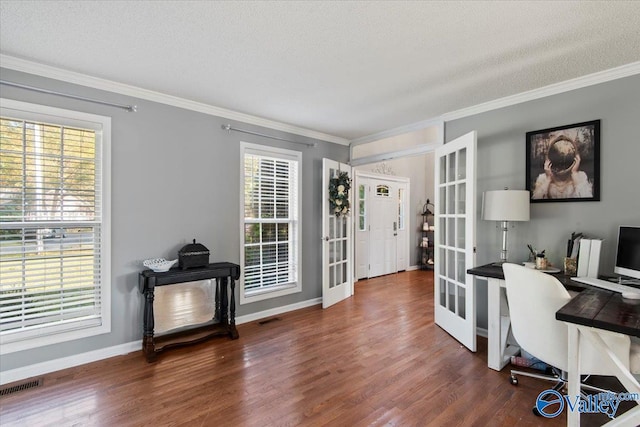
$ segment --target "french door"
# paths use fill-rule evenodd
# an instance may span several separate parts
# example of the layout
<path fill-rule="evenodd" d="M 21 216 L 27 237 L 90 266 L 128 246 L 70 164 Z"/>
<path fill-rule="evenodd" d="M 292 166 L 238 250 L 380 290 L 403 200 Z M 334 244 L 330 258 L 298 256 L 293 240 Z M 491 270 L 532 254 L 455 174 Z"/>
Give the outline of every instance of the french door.
<path fill-rule="evenodd" d="M 351 166 L 324 158 L 323 163 L 323 177 L 322 182 L 323 188 L 322 192 L 323 196 L 322 209 L 323 222 L 322 233 L 322 281 L 323 285 L 322 292 L 323 308 L 326 308 L 353 295 L 353 281 L 352 216 L 356 211 L 353 206 L 353 191 L 355 191 L 353 184 L 350 193 L 351 214 L 337 216 L 330 210 L 329 197 L 329 186 L 330 180 L 337 177 L 340 172 L 346 172 L 352 177 Z"/>
<path fill-rule="evenodd" d="M 435 262 L 434 285 L 435 322 L 455 338 L 472 351 L 476 351 L 476 308 L 475 284 L 472 276 L 465 272 L 475 265 L 475 225 L 476 211 L 475 207 L 476 155 L 477 135 L 474 131 L 436 148 L 435 175 L 436 189 L 435 198 Z"/>

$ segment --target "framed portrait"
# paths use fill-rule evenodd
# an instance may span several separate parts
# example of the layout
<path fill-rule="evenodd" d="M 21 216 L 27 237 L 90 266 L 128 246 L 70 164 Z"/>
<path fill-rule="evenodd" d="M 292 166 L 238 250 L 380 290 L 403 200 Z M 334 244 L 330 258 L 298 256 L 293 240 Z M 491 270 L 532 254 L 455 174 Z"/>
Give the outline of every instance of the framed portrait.
<path fill-rule="evenodd" d="M 586 122 L 529 132 L 526 133 L 526 189 L 530 191 L 530 198 L 532 202 L 600 201 L 600 120 Z"/>

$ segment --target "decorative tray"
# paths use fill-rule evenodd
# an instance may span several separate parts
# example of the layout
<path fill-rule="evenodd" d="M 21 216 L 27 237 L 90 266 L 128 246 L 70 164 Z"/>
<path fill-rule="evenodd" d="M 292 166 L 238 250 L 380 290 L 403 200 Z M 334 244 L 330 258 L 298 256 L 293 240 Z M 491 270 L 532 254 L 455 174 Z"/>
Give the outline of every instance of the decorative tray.
<path fill-rule="evenodd" d="M 167 260 L 163 258 L 158 258 L 154 259 L 150 259 L 143 261 L 143 266 L 147 267 L 155 272 L 165 272 L 169 270 L 173 265 L 177 263 L 178 259 L 172 260 Z"/>

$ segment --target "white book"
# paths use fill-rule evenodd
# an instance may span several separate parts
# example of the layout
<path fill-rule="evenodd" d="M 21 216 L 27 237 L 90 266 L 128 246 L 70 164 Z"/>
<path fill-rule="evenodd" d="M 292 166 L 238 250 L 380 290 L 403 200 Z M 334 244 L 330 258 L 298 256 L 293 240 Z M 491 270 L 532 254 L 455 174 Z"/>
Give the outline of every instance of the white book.
<path fill-rule="evenodd" d="M 599 269 L 600 261 L 600 255 L 602 243 L 602 240 L 598 239 L 592 239 L 591 242 L 588 270 L 587 273 L 587 277 L 598 278 Z"/>
<path fill-rule="evenodd" d="M 589 262 L 591 247 L 591 240 L 583 238 L 580 241 L 580 245 L 579 249 L 578 260 L 577 277 L 587 277 L 589 266 Z"/>

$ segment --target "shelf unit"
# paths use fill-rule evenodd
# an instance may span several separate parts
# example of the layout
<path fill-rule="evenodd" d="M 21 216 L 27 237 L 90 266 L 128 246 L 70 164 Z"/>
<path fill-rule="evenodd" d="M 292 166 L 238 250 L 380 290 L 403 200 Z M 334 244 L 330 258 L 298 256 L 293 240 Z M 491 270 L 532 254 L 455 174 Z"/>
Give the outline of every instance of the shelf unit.
<path fill-rule="evenodd" d="M 434 266 L 434 234 L 435 218 L 433 213 L 429 208 L 430 205 L 433 209 L 435 206 L 427 199 L 422 211 L 421 239 L 418 243 L 420 250 L 420 268 L 424 270 L 431 270 Z"/>

